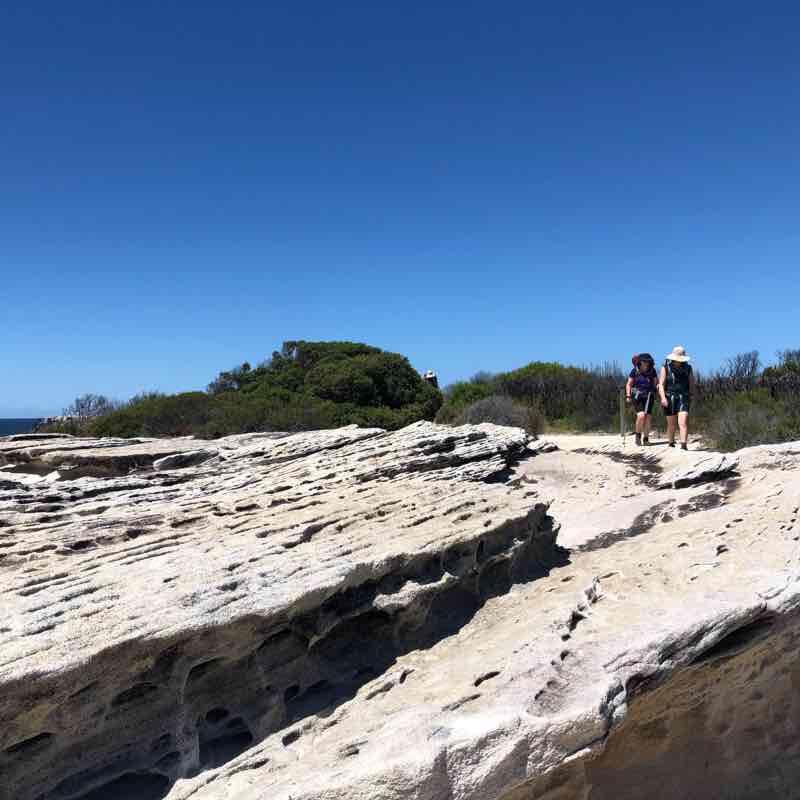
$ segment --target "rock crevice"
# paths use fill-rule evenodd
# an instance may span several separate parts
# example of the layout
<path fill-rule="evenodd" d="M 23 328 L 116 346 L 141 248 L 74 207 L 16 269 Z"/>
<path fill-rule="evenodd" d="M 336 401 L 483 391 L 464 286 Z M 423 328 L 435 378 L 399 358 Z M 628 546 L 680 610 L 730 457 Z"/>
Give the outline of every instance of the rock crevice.
<path fill-rule="evenodd" d="M 655 447 L 636 454 L 613 437 L 553 436 L 553 446 L 538 447 L 520 430 L 487 426 L 444 428 L 420 423 L 395 433 L 353 428 L 288 436 L 231 437 L 210 444 L 161 442 L 177 459 L 102 478 L 0 472 L 0 758 L 3 792 L 21 800 L 263 800 L 440 800 L 548 800 L 699 797 L 720 800 L 795 796 L 800 777 L 800 446 L 751 448 L 733 456 Z M 0 443 L 0 449 L 40 448 L 30 462 L 104 459 L 109 448 L 101 442 L 66 440 Z"/>
<path fill-rule="evenodd" d="M 208 453 L 190 449 L 126 477 L 37 483 L 4 496 L 0 509 L 10 543 L 0 564 L 6 579 L 0 597 L 12 620 L 0 650 L 1 766 L 5 780 L 16 798 L 83 800 L 111 792 L 161 796 L 175 779 L 225 764 L 248 747 L 315 714 L 330 713 L 365 684 L 386 673 L 398 657 L 457 633 L 486 600 L 543 575 L 564 559 L 546 502 L 524 491 L 485 481 L 525 451 L 525 434 L 482 425 L 453 432 L 421 424 L 390 436 L 355 429 L 269 440 L 236 448 L 218 447 L 227 456 L 208 469 Z M 300 739 L 301 728 L 283 734 L 286 747 Z M 52 449 L 49 461 L 63 463 Z"/>

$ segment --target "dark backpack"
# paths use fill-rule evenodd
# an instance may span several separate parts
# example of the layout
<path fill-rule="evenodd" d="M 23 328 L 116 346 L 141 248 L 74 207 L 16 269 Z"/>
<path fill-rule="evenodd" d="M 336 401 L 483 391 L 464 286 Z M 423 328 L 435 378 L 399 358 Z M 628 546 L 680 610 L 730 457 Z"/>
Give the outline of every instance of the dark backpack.
<path fill-rule="evenodd" d="M 670 361 L 666 360 L 664 364 L 667 374 L 666 389 L 667 393 L 689 395 L 690 391 L 690 377 L 692 370 L 691 366 L 687 364 L 681 369 L 674 369 Z"/>

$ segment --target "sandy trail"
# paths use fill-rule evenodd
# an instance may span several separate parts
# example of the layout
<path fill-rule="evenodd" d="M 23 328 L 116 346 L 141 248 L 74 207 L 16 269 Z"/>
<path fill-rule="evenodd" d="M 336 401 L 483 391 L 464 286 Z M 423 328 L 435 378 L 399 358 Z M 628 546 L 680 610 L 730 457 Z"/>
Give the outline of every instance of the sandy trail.
<path fill-rule="evenodd" d="M 571 435 L 544 435 L 559 447 L 557 451 L 542 454 L 520 465 L 514 476 L 534 485 L 544 495 L 552 497 L 551 514 L 562 524 L 558 543 L 567 548 L 580 547 L 617 531 L 635 528 L 643 516 L 650 519 L 669 514 L 670 506 L 690 503 L 712 490 L 707 485 L 668 496 L 653 487 L 657 477 L 682 466 L 694 463 L 708 453 L 695 445 L 688 451 L 666 447 L 666 441 L 657 440 L 649 447 L 636 447 L 631 436 L 624 444 L 619 436 L 601 434 Z"/>

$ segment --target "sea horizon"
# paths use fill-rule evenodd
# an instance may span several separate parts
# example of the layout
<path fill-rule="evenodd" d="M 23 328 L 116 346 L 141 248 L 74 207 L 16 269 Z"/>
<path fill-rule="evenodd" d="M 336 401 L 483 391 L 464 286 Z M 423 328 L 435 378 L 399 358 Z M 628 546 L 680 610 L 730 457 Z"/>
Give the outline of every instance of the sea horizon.
<path fill-rule="evenodd" d="M 33 418 L 0 418 L 0 437 L 31 432 L 39 421 L 41 421 L 42 417 L 35 417 Z"/>

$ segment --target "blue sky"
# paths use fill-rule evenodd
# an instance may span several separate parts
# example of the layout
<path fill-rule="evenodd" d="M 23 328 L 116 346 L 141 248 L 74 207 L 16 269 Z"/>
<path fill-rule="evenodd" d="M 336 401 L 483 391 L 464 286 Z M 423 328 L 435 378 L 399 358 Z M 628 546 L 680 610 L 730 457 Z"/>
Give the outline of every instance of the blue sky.
<path fill-rule="evenodd" d="M 59 412 L 78 392 L 95 391 L 123 399 L 139 391 L 201 388 L 223 368 L 268 356 L 285 339 L 352 339 L 404 353 L 420 371 L 432 366 L 446 383 L 484 369 L 501 371 L 538 359 L 580 363 L 627 359 L 639 348 L 661 355 L 680 342 L 704 369 L 741 350 L 759 349 L 768 360 L 778 348 L 800 346 L 797 318 L 800 190 L 800 7 L 795 3 L 550 3 L 524 2 L 366 3 L 42 2 L 5 7 L 0 32 L 0 331 L 0 417 Z"/>

